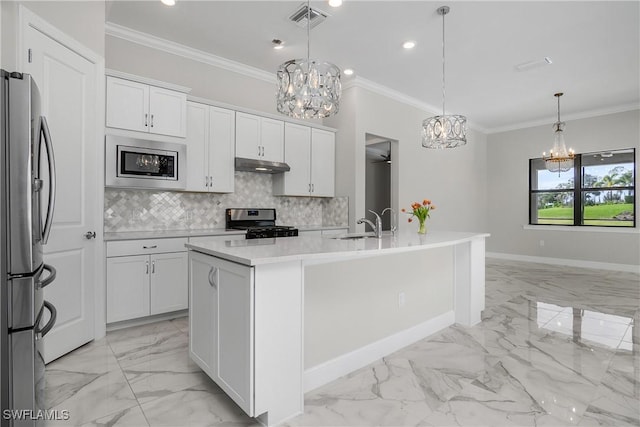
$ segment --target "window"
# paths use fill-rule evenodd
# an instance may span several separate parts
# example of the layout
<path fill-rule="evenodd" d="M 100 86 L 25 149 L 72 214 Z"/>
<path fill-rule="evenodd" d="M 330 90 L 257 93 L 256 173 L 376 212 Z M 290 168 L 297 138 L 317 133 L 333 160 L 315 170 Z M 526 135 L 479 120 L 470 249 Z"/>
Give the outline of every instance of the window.
<path fill-rule="evenodd" d="M 539 225 L 601 226 L 614 227 L 635 227 L 635 149 L 619 150 L 577 154 L 574 161 L 574 167 L 565 173 L 549 172 L 541 158 L 530 159 L 529 214 L 529 223 Z"/>

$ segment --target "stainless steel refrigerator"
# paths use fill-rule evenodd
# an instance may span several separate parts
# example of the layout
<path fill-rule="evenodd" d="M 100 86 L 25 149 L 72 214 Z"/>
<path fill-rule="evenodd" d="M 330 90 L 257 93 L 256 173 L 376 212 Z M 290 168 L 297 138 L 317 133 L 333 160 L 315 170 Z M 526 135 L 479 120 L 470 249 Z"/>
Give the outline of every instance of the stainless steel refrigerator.
<path fill-rule="evenodd" d="M 2 425 L 27 426 L 40 424 L 43 419 L 44 405 L 44 361 L 42 355 L 42 339 L 53 326 L 56 318 L 55 307 L 43 299 L 43 289 L 52 283 L 56 275 L 56 270 L 43 262 L 43 247 L 47 242 L 52 225 L 55 200 L 55 167 L 52 143 L 45 117 L 41 116 L 39 90 L 30 75 L 0 70 L 0 286 L 0 392 L 2 408 Z"/>

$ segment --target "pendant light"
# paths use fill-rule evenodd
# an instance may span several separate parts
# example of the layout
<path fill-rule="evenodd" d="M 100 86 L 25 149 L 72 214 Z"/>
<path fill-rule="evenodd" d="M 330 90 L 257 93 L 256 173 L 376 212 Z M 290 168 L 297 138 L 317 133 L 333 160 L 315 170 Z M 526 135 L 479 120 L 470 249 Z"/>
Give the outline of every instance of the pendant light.
<path fill-rule="evenodd" d="M 554 144 L 548 156 L 543 151 L 543 158 L 546 168 L 551 172 L 557 172 L 559 177 L 561 172 L 569 171 L 574 166 L 574 159 L 575 155 L 573 149 L 567 150 L 565 143 L 563 131 L 564 131 L 565 123 L 560 120 L 560 98 L 564 93 L 557 93 L 553 95 L 557 98 L 557 105 L 558 115 L 557 122 L 554 123 Z"/>
<path fill-rule="evenodd" d="M 448 6 L 443 6 L 437 9 L 438 14 L 442 16 L 442 115 L 438 115 L 424 120 L 422 124 L 422 146 L 426 148 L 454 148 L 460 146 L 466 145 L 466 124 L 467 120 L 465 116 L 459 115 L 446 115 L 445 110 L 445 15 L 449 13 L 450 9 Z"/>
<path fill-rule="evenodd" d="M 307 0 L 307 59 L 292 59 L 279 66 L 277 73 L 277 111 L 291 117 L 302 119 L 323 118 L 337 113 L 339 109 L 339 103 L 342 89 L 340 80 L 341 74 L 340 69 L 334 64 L 310 59 L 310 30 L 311 14 L 310 1 Z"/>

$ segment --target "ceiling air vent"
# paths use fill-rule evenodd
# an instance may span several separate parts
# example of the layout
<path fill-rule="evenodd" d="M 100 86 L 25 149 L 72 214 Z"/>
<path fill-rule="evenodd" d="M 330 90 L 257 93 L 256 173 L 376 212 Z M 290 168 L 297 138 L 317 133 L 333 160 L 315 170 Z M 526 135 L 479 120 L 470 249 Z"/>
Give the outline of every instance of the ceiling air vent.
<path fill-rule="evenodd" d="M 307 24 L 308 10 L 306 4 L 301 4 L 300 7 L 288 18 L 292 21 L 297 25 L 302 28 L 307 28 Z M 326 12 L 310 7 L 310 28 L 314 28 L 325 20 L 329 16 Z"/>

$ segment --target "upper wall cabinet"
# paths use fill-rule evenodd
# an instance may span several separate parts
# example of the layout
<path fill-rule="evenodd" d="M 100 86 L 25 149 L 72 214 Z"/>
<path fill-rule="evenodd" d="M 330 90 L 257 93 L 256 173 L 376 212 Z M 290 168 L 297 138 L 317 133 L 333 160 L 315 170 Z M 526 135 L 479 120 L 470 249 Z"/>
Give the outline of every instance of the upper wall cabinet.
<path fill-rule="evenodd" d="M 110 76 L 107 76 L 106 126 L 111 127 L 143 132 L 180 137 L 186 137 L 186 94 L 184 93 L 133 81 Z"/>
<path fill-rule="evenodd" d="M 285 162 L 292 168 L 289 172 L 273 175 L 273 189 L 274 195 L 299 196 L 333 197 L 335 193 L 335 133 L 292 123 L 285 123 Z"/>
<path fill-rule="evenodd" d="M 211 192 L 234 192 L 234 152 L 235 130 L 235 111 L 192 102 L 187 102 L 187 162 L 188 166 L 186 191 Z"/>
<path fill-rule="evenodd" d="M 278 162 L 284 162 L 284 122 L 281 121 L 240 112 L 236 112 L 236 157 Z"/>

